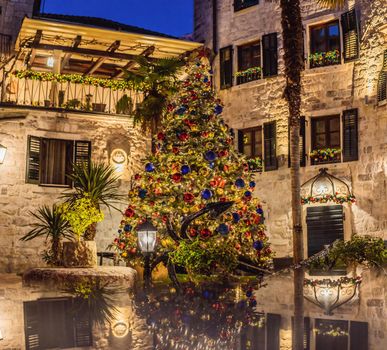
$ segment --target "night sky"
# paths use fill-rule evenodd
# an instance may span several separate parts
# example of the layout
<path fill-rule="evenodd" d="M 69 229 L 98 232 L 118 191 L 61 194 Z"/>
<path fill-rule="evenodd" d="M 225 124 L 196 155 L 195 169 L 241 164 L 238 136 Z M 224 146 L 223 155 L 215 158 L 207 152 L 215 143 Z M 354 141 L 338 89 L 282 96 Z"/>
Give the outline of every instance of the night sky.
<path fill-rule="evenodd" d="M 123 23 L 141 27 L 176 36 L 180 36 L 193 32 L 193 0 L 42 0 L 44 13 L 54 13 L 100 17 L 117 21 Z"/>

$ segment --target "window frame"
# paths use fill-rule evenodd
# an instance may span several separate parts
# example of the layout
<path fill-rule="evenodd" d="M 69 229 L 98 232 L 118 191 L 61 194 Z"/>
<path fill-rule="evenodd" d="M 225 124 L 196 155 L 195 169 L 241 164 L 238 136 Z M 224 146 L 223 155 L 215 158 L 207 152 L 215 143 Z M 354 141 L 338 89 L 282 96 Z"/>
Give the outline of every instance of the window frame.
<path fill-rule="evenodd" d="M 263 125 L 253 127 L 239 130 L 242 132 L 243 136 L 244 137 L 246 133 L 250 133 L 251 135 L 251 139 L 252 141 L 250 146 L 251 156 L 247 156 L 243 151 L 243 153 L 248 159 L 252 159 L 258 157 L 260 157 L 262 161 L 264 156 L 263 137 Z M 261 156 L 255 154 L 255 146 L 257 143 L 255 139 L 255 135 L 257 131 L 260 132 L 261 136 L 261 145 L 260 145 L 262 153 Z"/>
<path fill-rule="evenodd" d="M 256 67 L 260 67 L 261 69 L 260 73 L 255 73 L 250 76 L 242 77 L 236 76 L 236 85 L 240 85 L 248 82 L 257 80 L 262 79 L 262 66 L 263 62 L 262 51 L 262 44 L 261 39 L 257 39 L 259 40 L 252 41 L 241 45 L 237 45 L 237 63 L 236 65 L 237 69 L 236 73 L 252 68 Z M 258 65 L 253 65 L 253 66 L 242 69 L 241 66 L 242 54 L 242 50 L 248 48 L 250 49 L 250 60 L 252 61 L 254 60 L 253 51 L 253 47 L 259 46 L 259 61 Z"/>
<path fill-rule="evenodd" d="M 234 8 L 234 12 L 238 12 L 252 7 L 255 6 L 259 5 L 259 0 L 246 0 L 252 2 L 247 4 L 248 5 L 243 5 L 243 4 L 242 0 L 234 0 L 233 7 Z"/>

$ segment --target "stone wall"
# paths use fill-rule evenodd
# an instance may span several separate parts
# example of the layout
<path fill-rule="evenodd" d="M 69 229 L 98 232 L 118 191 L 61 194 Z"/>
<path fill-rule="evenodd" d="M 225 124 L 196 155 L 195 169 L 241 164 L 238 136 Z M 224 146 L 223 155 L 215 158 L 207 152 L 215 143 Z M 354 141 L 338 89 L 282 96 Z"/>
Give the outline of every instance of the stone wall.
<path fill-rule="evenodd" d="M 138 171 L 142 159 L 147 151 L 147 142 L 141 131 L 133 127 L 133 122 L 130 118 L 126 117 L 77 113 L 60 113 L 38 110 L 9 108 L 0 110 L 0 143 L 8 148 L 5 160 L 0 169 L 0 271 L 5 272 L 23 271 L 27 267 L 35 267 L 43 265 L 40 255 L 44 246 L 42 238 L 23 243 L 19 240 L 31 227 L 32 220 L 29 212 L 35 210 L 41 205 L 46 204 L 50 205 L 58 200 L 64 189 L 55 187 L 45 187 L 33 184 L 28 184 L 25 180 L 27 144 L 28 135 L 74 140 L 89 140 L 92 144 L 92 160 L 111 164 L 111 154 L 114 149 L 122 149 L 127 155 L 127 159 L 120 173 L 120 191 L 124 196 L 129 189 L 131 176 Z M 105 251 L 108 244 L 112 242 L 121 218 L 121 213 L 113 210 L 110 212 L 104 208 L 105 220 L 98 224 L 96 238 L 99 251 Z M 120 206 L 123 210 L 126 204 L 124 200 Z"/>
<path fill-rule="evenodd" d="M 387 47 L 387 41 L 380 28 L 387 20 L 387 9 L 378 1 L 350 1 L 346 8 L 355 5 L 361 15 L 360 41 L 361 45 L 360 56 L 356 61 L 333 66 L 312 69 L 306 68 L 303 73 L 302 114 L 306 116 L 307 122 L 311 117 L 339 114 L 348 109 L 359 108 L 359 161 L 326 165 L 330 172 L 346 181 L 350 184 L 357 199 L 356 205 L 352 205 L 350 222 L 352 233 L 377 235 L 387 239 L 387 157 L 386 152 L 387 106 L 376 102 L 377 80 L 383 61 L 383 52 Z M 262 35 L 277 32 L 279 65 L 278 76 L 263 79 L 231 87 L 223 90 L 219 90 L 219 54 L 214 61 L 215 87 L 224 104 L 224 116 L 229 126 L 236 129 L 255 127 L 274 119 L 277 123 L 277 158 L 279 166 L 278 170 L 256 174 L 257 185 L 256 194 L 266 205 L 268 233 L 278 257 L 291 255 L 290 172 L 288 168 L 288 149 L 287 104 L 283 97 L 285 83 L 279 1 L 262 1 L 257 5 L 235 13 L 232 0 L 218 0 L 218 36 L 219 48 L 234 45 L 234 73 L 237 66 L 237 46 L 260 39 Z M 197 0 L 195 4 L 196 11 L 195 16 L 196 39 L 204 41 L 211 47 L 211 25 L 212 16 L 208 1 Z M 302 1 L 302 10 L 304 27 L 322 21 L 340 17 L 341 12 L 318 8 L 315 1 Z M 308 165 L 301 169 L 301 183 L 316 175 L 321 165 Z M 307 123 L 306 152 L 311 152 L 310 123 Z M 309 47 L 305 44 L 306 53 Z"/>

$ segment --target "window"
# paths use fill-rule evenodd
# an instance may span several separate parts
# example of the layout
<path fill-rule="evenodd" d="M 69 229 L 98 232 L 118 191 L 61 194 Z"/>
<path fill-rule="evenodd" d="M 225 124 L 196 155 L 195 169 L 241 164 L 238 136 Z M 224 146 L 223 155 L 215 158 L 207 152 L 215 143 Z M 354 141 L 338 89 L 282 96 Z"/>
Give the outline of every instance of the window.
<path fill-rule="evenodd" d="M 245 45 L 238 47 L 238 71 L 236 74 L 237 80 L 237 84 L 240 84 L 259 79 L 261 78 L 261 50 L 260 43 L 256 41 L 256 43 Z"/>
<path fill-rule="evenodd" d="M 243 140 L 244 140 L 243 149 L 240 151 L 243 153 L 248 157 L 250 158 L 254 158 L 258 157 L 262 159 L 262 127 L 258 127 L 254 128 L 242 130 Z"/>
<path fill-rule="evenodd" d="M 89 312 L 77 312 L 72 298 L 56 298 L 54 299 L 41 299 L 34 301 L 24 302 L 25 336 L 27 350 L 34 349 L 61 349 L 77 347 L 85 347 L 92 346 L 92 342 L 91 325 Z"/>
<path fill-rule="evenodd" d="M 318 164 L 340 162 L 341 157 L 339 152 L 340 146 L 340 115 L 335 116 L 312 118 L 311 123 L 311 130 L 312 134 L 311 136 L 312 148 L 311 161 L 313 165 Z M 329 149 L 333 149 L 337 151 L 335 154 L 334 151 L 331 155 L 325 156 L 323 152 Z"/>
<path fill-rule="evenodd" d="M 378 81 L 377 94 L 377 98 L 378 102 L 386 101 L 387 99 L 387 50 L 384 51 L 382 69 L 379 75 Z"/>
<path fill-rule="evenodd" d="M 259 4 L 259 0 L 234 0 L 234 11 L 239 11 L 252 6 Z"/>
<path fill-rule="evenodd" d="M 340 35 L 339 21 L 335 20 L 330 22 L 310 27 L 310 57 L 309 55 L 310 68 L 332 65 L 341 63 Z"/>
<path fill-rule="evenodd" d="M 233 80 L 233 66 L 232 62 L 233 60 L 232 55 L 233 57 L 233 51 L 232 46 L 231 46 L 224 48 L 220 49 L 220 88 L 222 89 L 227 88 L 232 86 Z"/>
<path fill-rule="evenodd" d="M 332 244 L 336 239 L 344 239 L 343 207 L 340 205 L 332 205 L 328 206 L 318 206 L 308 207 L 306 219 L 307 227 L 307 245 L 308 249 L 307 256 L 310 257 L 324 249 L 324 246 Z"/>
<path fill-rule="evenodd" d="M 60 186 L 72 186 L 71 182 L 67 176 L 72 172 L 72 163 L 79 164 L 90 161 L 91 143 L 88 141 L 78 141 L 42 138 L 29 135 L 28 142 L 27 170 L 26 177 L 26 182 L 43 185 Z"/>

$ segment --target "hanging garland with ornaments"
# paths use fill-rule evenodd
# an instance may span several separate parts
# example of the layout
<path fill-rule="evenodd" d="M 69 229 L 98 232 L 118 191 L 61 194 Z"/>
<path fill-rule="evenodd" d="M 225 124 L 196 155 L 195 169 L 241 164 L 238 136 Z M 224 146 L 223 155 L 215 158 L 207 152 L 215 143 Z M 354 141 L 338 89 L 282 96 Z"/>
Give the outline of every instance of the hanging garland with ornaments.
<path fill-rule="evenodd" d="M 135 175 L 129 195 L 129 205 L 124 213 L 117 236 L 113 245 L 123 259 L 133 262 L 138 257 L 136 227 L 149 218 L 158 229 L 158 239 L 156 257 L 166 253 L 174 264 L 182 266 L 191 274 L 229 273 L 236 269 L 242 259 L 256 266 L 269 267 L 273 255 L 265 231 L 263 210 L 258 199 L 253 196 L 254 189 L 258 186 L 254 180 L 246 158 L 234 149 L 234 134 L 224 122 L 221 116 L 223 109 L 220 101 L 214 96 L 211 86 L 211 73 L 203 53 L 196 53 L 192 63 L 192 57 L 185 69 L 185 78 L 180 82 L 178 92 L 171 100 L 163 116 L 162 129 L 154 138 L 155 152 L 144 160 L 144 172 Z M 185 236 L 181 235 L 181 222 L 186 216 L 196 213 L 210 203 L 233 202 L 231 207 L 215 219 L 208 214 L 199 217 L 190 224 Z M 176 234 L 175 238 L 170 235 L 171 230 Z"/>
<path fill-rule="evenodd" d="M 354 195 L 352 194 L 346 195 L 344 196 L 337 193 L 334 195 L 328 194 L 321 196 L 312 196 L 302 197 L 301 200 L 301 204 L 325 203 L 332 202 L 337 204 L 350 203 L 355 203 L 356 199 Z"/>

